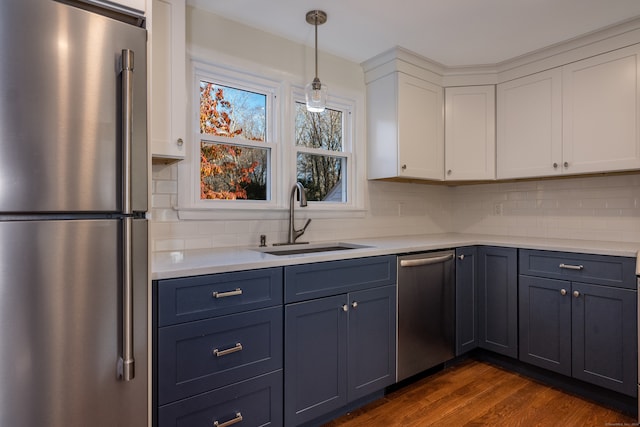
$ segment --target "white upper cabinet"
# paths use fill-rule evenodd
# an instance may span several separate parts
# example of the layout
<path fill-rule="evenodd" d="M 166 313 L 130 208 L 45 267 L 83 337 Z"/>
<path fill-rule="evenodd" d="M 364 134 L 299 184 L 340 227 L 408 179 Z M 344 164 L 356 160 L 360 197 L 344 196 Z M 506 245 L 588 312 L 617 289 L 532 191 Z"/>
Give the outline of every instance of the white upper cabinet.
<path fill-rule="evenodd" d="M 185 55 L 186 49 L 185 36 L 186 32 L 185 13 L 185 0 L 152 0 L 151 59 L 150 75 L 151 89 L 149 94 L 150 116 L 151 123 L 150 132 L 151 151 L 153 159 L 176 160 L 183 159 L 185 155 L 186 139 L 187 106 L 186 101 L 186 59 Z"/>
<path fill-rule="evenodd" d="M 501 179 L 605 172 L 640 169 L 640 91 L 639 84 L 640 46 L 631 46 L 497 85 L 497 115 L 497 178 Z"/>
<path fill-rule="evenodd" d="M 632 46 L 563 66 L 563 172 L 571 174 L 636 169 L 640 168 L 640 113 L 639 64 L 640 47 Z"/>
<path fill-rule="evenodd" d="M 393 178 L 401 178 L 442 180 L 444 167 L 443 112 L 443 89 L 437 85 L 401 72 L 394 72 L 367 83 L 368 145 L 368 179 Z"/>
<path fill-rule="evenodd" d="M 504 179 L 554 175 L 561 173 L 562 151 L 562 100 L 561 85 L 562 73 L 559 68 L 546 71 L 497 85 L 497 179 Z"/>
<path fill-rule="evenodd" d="M 491 180 L 495 178 L 495 85 L 481 86 L 457 87 L 445 88 L 445 180 Z"/>

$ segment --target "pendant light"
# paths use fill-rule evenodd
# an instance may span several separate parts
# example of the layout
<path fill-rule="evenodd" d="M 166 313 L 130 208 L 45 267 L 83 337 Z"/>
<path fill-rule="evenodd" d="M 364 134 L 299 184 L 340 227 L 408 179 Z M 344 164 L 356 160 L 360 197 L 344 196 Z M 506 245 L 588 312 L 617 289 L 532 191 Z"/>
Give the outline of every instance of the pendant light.
<path fill-rule="evenodd" d="M 327 86 L 321 83 L 318 77 L 318 45 L 317 26 L 324 24 L 327 20 L 327 15 L 324 11 L 318 10 L 311 10 L 306 15 L 306 22 L 315 26 L 315 77 L 312 82 L 306 85 L 305 90 L 306 107 L 308 112 L 322 112 L 325 110 L 327 98 Z"/>

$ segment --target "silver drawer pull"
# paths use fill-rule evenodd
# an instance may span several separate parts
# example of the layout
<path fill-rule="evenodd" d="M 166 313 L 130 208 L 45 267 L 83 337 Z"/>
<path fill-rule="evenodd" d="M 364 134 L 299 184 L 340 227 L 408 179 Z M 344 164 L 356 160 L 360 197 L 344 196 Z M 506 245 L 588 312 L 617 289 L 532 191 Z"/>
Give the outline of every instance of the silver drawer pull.
<path fill-rule="evenodd" d="M 232 419 L 228 421 L 224 422 L 220 424 L 219 421 L 214 421 L 213 426 L 216 427 L 225 427 L 233 425 L 242 421 L 243 421 L 243 418 L 240 412 L 237 412 L 235 418 Z"/>
<path fill-rule="evenodd" d="M 235 346 L 225 350 L 213 349 L 213 354 L 218 357 L 220 357 L 237 352 L 243 350 L 243 347 L 241 343 L 236 343 Z"/>
<path fill-rule="evenodd" d="M 222 298 L 241 295 L 243 294 L 243 292 L 241 288 L 236 288 L 235 290 L 226 292 L 220 292 L 214 291 L 212 294 L 213 297 L 217 299 Z"/>
<path fill-rule="evenodd" d="M 585 266 L 581 265 L 572 265 L 561 263 L 559 266 L 559 268 L 563 269 L 576 270 L 583 270 Z"/>

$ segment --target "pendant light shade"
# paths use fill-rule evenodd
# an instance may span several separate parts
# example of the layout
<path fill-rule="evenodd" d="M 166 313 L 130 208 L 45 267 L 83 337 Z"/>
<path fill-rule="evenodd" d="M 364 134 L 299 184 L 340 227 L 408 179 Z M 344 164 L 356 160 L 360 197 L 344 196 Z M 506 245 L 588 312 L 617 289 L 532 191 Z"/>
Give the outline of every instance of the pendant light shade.
<path fill-rule="evenodd" d="M 318 41 L 317 30 L 318 25 L 324 24 L 327 20 L 327 16 L 325 12 L 320 10 L 311 10 L 306 15 L 306 22 L 315 26 L 315 77 L 312 82 L 306 85 L 305 90 L 306 107 L 308 112 L 321 112 L 325 111 L 327 98 L 328 90 L 326 85 L 321 83 L 320 79 L 318 77 L 318 49 L 317 45 Z"/>

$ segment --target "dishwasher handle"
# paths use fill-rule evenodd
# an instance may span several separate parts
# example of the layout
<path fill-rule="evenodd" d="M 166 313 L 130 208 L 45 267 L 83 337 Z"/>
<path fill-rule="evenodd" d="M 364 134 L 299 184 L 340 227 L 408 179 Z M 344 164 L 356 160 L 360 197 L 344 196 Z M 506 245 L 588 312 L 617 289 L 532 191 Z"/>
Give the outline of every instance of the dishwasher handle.
<path fill-rule="evenodd" d="M 452 253 L 447 255 L 434 257 L 430 257 L 415 259 L 400 259 L 400 267 L 413 267 L 420 266 L 429 265 L 446 262 L 453 259 L 454 255 Z"/>

